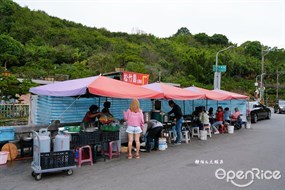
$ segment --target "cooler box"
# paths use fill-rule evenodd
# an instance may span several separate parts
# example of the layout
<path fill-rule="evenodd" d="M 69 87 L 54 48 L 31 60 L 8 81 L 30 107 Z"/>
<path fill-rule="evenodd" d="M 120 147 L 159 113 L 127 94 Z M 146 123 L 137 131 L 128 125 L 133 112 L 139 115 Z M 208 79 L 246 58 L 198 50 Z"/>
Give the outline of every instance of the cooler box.
<path fill-rule="evenodd" d="M 13 141 L 14 139 L 15 130 L 13 128 L 9 127 L 0 127 L 0 141 Z"/>

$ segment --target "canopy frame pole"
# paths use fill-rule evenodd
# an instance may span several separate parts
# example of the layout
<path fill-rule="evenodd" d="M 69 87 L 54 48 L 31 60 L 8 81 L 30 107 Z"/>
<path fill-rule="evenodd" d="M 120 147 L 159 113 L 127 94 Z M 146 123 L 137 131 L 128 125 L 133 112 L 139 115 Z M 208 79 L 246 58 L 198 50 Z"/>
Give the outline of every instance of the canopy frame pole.
<path fill-rule="evenodd" d="M 80 94 L 76 99 L 75 97 L 75 99 L 61 114 L 55 119 L 58 119 L 59 120 L 62 115 L 77 101 L 81 96 Z M 51 125 L 55 123 L 56 120 L 53 121 L 53 122 L 48 125 L 46 129 L 48 130 L 48 129 Z"/>

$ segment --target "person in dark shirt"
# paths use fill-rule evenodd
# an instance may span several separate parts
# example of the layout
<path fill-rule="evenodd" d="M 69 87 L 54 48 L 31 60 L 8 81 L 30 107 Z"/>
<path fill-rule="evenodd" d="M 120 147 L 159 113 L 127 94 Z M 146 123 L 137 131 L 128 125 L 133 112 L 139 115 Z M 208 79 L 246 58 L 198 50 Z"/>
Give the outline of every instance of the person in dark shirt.
<path fill-rule="evenodd" d="M 150 152 L 151 150 L 151 143 L 154 139 L 154 149 L 152 150 L 158 150 L 159 146 L 159 137 L 161 136 L 161 132 L 163 127 L 163 124 L 160 122 L 156 120 L 153 119 L 148 122 L 147 129 L 148 134 L 146 138 L 146 152 Z"/>
<path fill-rule="evenodd" d="M 85 128 L 92 127 L 94 127 L 95 122 L 96 118 L 100 116 L 103 113 L 99 112 L 98 111 L 99 107 L 96 105 L 91 105 L 89 108 L 89 110 L 85 115 L 82 122 L 83 122 Z"/>
<path fill-rule="evenodd" d="M 168 102 L 170 107 L 172 107 L 172 109 L 169 113 L 168 111 L 168 115 L 173 114 L 174 114 L 174 119 L 175 117 L 176 124 L 175 128 L 177 136 L 176 143 L 177 144 L 181 144 L 182 134 L 181 134 L 183 118 L 182 112 L 180 107 L 172 100 L 171 100 Z"/>
<path fill-rule="evenodd" d="M 113 117 L 112 113 L 111 115 L 109 108 L 110 110 L 111 102 L 107 101 L 105 102 L 104 102 L 103 106 L 105 107 L 102 109 L 102 113 L 106 115 L 106 116 L 110 116 Z"/>

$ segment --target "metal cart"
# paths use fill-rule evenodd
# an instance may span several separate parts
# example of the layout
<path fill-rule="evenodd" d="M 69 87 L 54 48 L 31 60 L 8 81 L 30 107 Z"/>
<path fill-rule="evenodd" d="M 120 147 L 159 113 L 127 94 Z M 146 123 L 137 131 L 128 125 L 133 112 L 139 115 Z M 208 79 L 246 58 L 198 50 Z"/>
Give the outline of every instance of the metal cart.
<path fill-rule="evenodd" d="M 33 160 L 31 164 L 32 171 L 33 169 L 32 175 L 35 179 L 36 180 L 40 180 L 42 176 L 42 173 L 46 173 L 62 171 L 68 173 L 66 174 L 70 175 L 74 174 L 72 169 L 77 167 L 76 166 L 74 160 L 74 155 L 73 151 L 69 150 L 68 151 L 48 152 L 41 152 L 41 144 L 39 135 L 37 132 L 33 131 L 33 138 L 34 142 L 37 141 L 37 143 L 33 143 L 33 151 L 34 149 L 33 156 Z"/>

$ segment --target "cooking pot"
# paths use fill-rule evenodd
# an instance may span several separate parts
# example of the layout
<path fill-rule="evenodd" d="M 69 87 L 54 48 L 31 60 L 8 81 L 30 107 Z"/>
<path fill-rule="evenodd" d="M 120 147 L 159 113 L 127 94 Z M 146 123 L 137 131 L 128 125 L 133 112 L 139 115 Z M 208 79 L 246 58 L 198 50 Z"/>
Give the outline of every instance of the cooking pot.
<path fill-rule="evenodd" d="M 163 122 L 165 123 L 169 122 L 169 118 L 168 114 L 164 114 L 163 117 Z"/>
<path fill-rule="evenodd" d="M 23 141 L 31 141 L 33 139 L 32 136 L 24 136 L 23 139 Z"/>
<path fill-rule="evenodd" d="M 143 112 L 144 117 L 144 121 L 145 123 L 150 121 L 151 116 L 151 112 Z"/>

